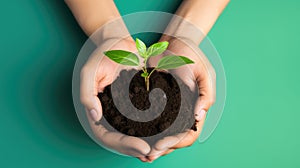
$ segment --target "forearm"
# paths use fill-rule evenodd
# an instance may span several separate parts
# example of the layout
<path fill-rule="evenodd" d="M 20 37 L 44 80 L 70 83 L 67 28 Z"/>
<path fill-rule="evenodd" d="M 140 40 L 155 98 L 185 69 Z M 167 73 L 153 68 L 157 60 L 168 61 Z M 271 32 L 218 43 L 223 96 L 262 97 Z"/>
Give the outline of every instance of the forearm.
<path fill-rule="evenodd" d="M 179 17 L 174 17 L 166 30 L 166 34 L 173 34 L 177 36 L 181 36 L 186 38 L 190 38 L 194 43 L 199 44 L 204 37 L 208 34 L 215 22 L 226 6 L 230 0 L 184 0 L 176 12 Z M 168 37 L 163 37 L 166 38 Z"/>
<path fill-rule="evenodd" d="M 120 17 L 120 15 L 113 1 L 114 0 L 65 0 L 66 3 L 69 7 L 77 21 L 85 33 L 89 36 L 94 32 L 100 27 L 109 21 Z"/>
<path fill-rule="evenodd" d="M 115 5 L 113 0 L 64 0 L 69 7 L 77 21 L 82 29 L 90 38 L 96 45 L 101 45 L 105 41 L 112 39 L 125 39 L 130 41 L 134 41 L 133 40 L 128 31 L 126 26 L 121 17 Z"/>
<path fill-rule="evenodd" d="M 219 16 L 222 12 L 226 5 L 228 4 L 229 0 L 184 0 L 179 8 L 176 13 L 178 15 L 182 17 L 193 24 L 202 31 L 202 32 L 205 36 L 210 30 Z"/>

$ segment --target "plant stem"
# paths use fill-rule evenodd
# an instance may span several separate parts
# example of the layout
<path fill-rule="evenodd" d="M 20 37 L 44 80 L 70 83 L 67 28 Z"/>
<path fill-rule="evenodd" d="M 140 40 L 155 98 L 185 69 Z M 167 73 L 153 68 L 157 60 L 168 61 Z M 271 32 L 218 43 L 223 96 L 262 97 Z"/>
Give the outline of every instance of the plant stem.
<path fill-rule="evenodd" d="M 145 78 L 144 76 L 145 82 L 145 83 L 147 91 L 149 91 L 149 79 L 147 75 Z M 143 69 L 144 73 L 148 73 L 147 68 L 147 58 L 145 58 L 144 61 L 144 68 Z"/>
<path fill-rule="evenodd" d="M 149 79 L 151 75 L 156 69 L 155 67 L 150 73 L 148 76 Z"/>
<path fill-rule="evenodd" d="M 145 77 L 146 82 L 145 80 L 146 83 L 146 87 L 147 91 L 149 91 L 149 87 L 150 83 L 149 80 L 151 75 L 156 69 L 155 67 L 149 74 L 147 77 Z"/>
<path fill-rule="evenodd" d="M 149 76 L 148 76 L 145 78 L 146 82 L 146 88 L 149 93 Z"/>
<path fill-rule="evenodd" d="M 145 58 L 144 61 L 144 69 L 146 73 L 147 71 L 147 58 Z"/>

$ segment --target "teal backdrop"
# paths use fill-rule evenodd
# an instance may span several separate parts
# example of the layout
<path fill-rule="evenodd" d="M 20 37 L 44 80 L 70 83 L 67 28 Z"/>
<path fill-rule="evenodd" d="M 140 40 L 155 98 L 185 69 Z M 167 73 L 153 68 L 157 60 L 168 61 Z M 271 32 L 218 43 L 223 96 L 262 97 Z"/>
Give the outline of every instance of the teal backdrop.
<path fill-rule="evenodd" d="M 300 84 L 300 56 L 299 52 L 300 38 L 300 0 L 254 0 L 248 1 L 232 0 L 209 34 L 210 38 L 219 52 L 225 68 L 227 79 L 227 98 L 223 116 L 217 128 L 209 140 L 202 144 L 196 143 L 191 147 L 179 150 L 150 164 L 141 162 L 134 158 L 120 156 L 109 152 L 96 145 L 83 130 L 76 116 L 72 102 L 71 84 L 73 67 L 78 53 L 87 38 L 83 33 L 63 1 L 55 0 L 12 0 L 1 2 L 0 9 L 1 27 L 0 96 L 0 108 L 1 112 L 0 127 L 1 131 L 0 142 L 0 167 L 4 168 L 9 167 L 73 167 L 107 167 L 111 168 L 128 167 L 167 167 L 254 168 L 280 168 L 284 167 L 293 168 L 300 167 L 300 121 L 300 110 L 299 106 Z M 177 0 L 115 0 L 122 15 L 140 11 L 157 11 L 174 12 L 181 1 Z M 152 42 L 154 37 L 148 36 L 147 40 Z"/>

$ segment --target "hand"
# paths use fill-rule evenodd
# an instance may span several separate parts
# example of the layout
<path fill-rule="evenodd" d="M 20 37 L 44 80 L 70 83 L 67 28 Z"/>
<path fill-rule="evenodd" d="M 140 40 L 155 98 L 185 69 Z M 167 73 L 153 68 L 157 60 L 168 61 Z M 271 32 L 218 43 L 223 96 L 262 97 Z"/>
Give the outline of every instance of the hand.
<path fill-rule="evenodd" d="M 133 52 L 136 52 L 135 42 L 131 39 L 123 39 L 118 41 L 115 39 L 107 40 L 100 45 L 93 53 L 88 60 L 82 69 L 81 73 L 80 94 L 81 101 L 86 108 L 87 116 L 91 127 L 95 136 L 101 143 L 107 147 L 115 150 L 121 153 L 132 156 L 137 157 L 141 160 L 145 160 L 145 156 L 149 153 L 150 149 L 149 145 L 144 141 L 142 139 L 130 136 L 125 135 L 117 132 L 111 132 L 106 129 L 103 125 L 95 125 L 95 121 L 99 121 L 102 116 L 102 108 L 101 103 L 98 97 L 97 98 L 98 93 L 103 91 L 105 87 L 113 82 L 117 75 L 121 70 L 129 68 L 129 67 L 123 66 L 112 61 L 103 55 L 103 52 L 109 50 L 125 50 Z"/>
<path fill-rule="evenodd" d="M 194 50 L 199 48 L 192 42 L 188 40 L 180 40 L 172 37 L 169 41 L 169 45 L 168 50 L 169 54 L 181 55 L 189 58 L 195 62 L 194 64 L 189 64 L 173 70 L 172 71 L 188 85 L 192 91 L 199 90 L 199 96 L 195 105 L 195 111 L 194 111 L 196 123 L 197 131 L 190 130 L 184 133 L 173 136 L 166 137 L 156 143 L 153 147 L 148 157 L 149 160 L 152 161 L 163 155 L 167 154 L 171 152 L 175 149 L 191 146 L 196 140 L 201 133 L 204 122 L 206 115 L 206 113 L 214 102 L 215 98 L 215 83 L 216 77 L 215 72 L 212 66 L 209 61 L 205 56 L 200 50 Z M 162 56 L 157 57 L 153 57 L 150 61 L 149 59 L 150 66 L 156 65 L 158 61 Z"/>

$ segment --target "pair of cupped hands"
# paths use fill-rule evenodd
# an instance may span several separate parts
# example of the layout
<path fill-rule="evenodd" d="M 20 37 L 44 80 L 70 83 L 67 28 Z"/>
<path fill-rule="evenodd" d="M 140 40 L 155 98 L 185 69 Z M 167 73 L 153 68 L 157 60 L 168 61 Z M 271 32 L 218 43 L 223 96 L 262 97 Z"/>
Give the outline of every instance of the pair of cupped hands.
<path fill-rule="evenodd" d="M 107 48 L 110 50 L 124 50 L 137 53 L 137 51 L 134 40 L 130 38 L 116 40 L 115 39 L 107 40 L 99 45 L 86 62 L 81 71 L 80 94 L 81 102 L 85 107 L 90 125 L 95 136 L 103 145 L 120 153 L 136 157 L 144 162 L 151 162 L 163 155 L 169 154 L 176 149 L 191 146 L 197 139 L 201 132 L 205 120 L 206 114 L 210 107 L 214 103 L 215 97 L 215 72 L 209 61 L 201 51 L 193 49 L 198 45 L 192 46 L 193 42 L 189 43 L 188 39 L 170 38 L 163 39 L 160 41 L 168 41 L 169 45 L 166 52 L 187 57 L 194 61 L 194 64 L 189 64 L 171 71 L 184 81 L 187 86 L 189 86 L 192 91 L 196 91 L 198 89 L 199 96 L 196 102 L 194 110 L 197 131 L 192 130 L 172 136 L 165 137 L 152 146 L 150 145 L 140 138 L 126 135 L 116 132 L 109 131 L 102 125 L 95 125 L 95 122 L 100 120 L 102 117 L 102 108 L 101 103 L 97 96 L 99 92 L 102 92 L 106 86 L 111 84 L 115 79 L 120 70 L 133 68 L 118 64 L 112 61 L 103 54 L 103 50 Z M 165 53 L 155 57 L 151 57 L 148 61 L 148 67 L 156 66 L 158 60 L 165 55 Z M 138 69 L 140 67 L 134 67 Z"/>

